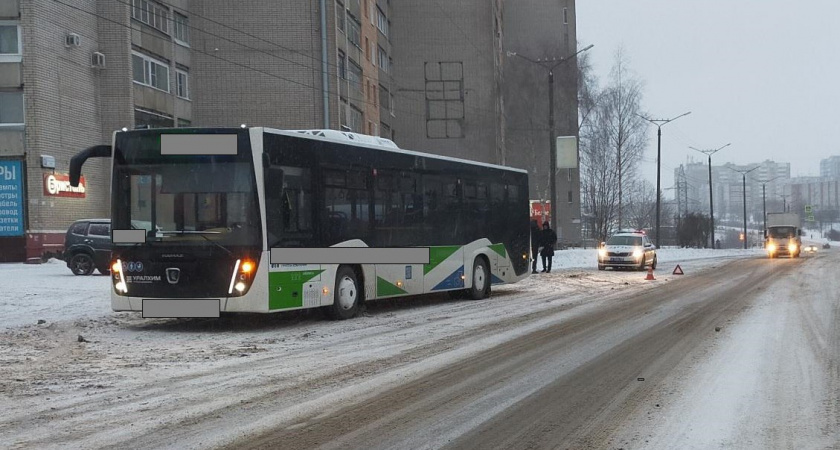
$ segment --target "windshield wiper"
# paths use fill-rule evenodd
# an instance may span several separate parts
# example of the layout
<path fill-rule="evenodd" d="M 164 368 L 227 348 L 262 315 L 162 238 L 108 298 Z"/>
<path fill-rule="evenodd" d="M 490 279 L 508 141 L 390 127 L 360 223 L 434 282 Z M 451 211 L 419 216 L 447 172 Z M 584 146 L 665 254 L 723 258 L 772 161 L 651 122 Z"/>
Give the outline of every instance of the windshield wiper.
<path fill-rule="evenodd" d="M 234 257 L 234 253 L 222 245 L 208 238 L 205 234 L 221 234 L 217 231 L 202 231 L 180 230 L 174 230 L 168 231 L 162 230 L 158 233 L 165 234 L 178 234 L 183 235 L 196 234 L 200 236 L 212 244 L 218 247 L 226 252 L 229 256 Z"/>
<path fill-rule="evenodd" d="M 183 230 L 159 230 L 158 233 L 165 234 L 196 234 L 200 235 L 209 234 L 219 234 L 222 232 L 216 231 L 205 231 Z"/>

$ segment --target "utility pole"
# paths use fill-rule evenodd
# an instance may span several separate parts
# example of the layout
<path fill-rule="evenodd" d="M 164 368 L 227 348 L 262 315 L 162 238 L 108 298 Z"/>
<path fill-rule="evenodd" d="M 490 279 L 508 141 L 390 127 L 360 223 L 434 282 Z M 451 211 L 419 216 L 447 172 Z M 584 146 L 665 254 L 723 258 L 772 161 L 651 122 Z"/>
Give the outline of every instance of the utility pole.
<path fill-rule="evenodd" d="M 711 156 L 715 153 L 732 144 L 727 142 L 727 144 L 716 149 L 701 150 L 690 146 L 689 148 L 707 155 L 708 157 L 709 187 L 710 217 L 711 239 L 711 246 L 714 250 L 716 248 L 715 241 L 715 231 L 713 207 L 713 199 L 712 176 L 712 171 Z"/>
<path fill-rule="evenodd" d="M 744 249 L 748 249 L 747 240 L 748 242 L 747 227 L 746 197 L 746 174 L 761 167 L 762 166 L 757 166 L 751 169 L 747 170 L 741 170 L 735 169 L 730 166 L 727 166 L 732 170 L 738 172 L 742 174 L 743 204 L 743 211 L 744 225 L 743 229 L 744 241 Z"/>
<path fill-rule="evenodd" d="M 567 57 L 538 59 L 535 60 L 515 52 L 507 52 L 507 57 L 517 56 L 532 63 L 548 69 L 549 101 L 549 112 L 548 116 L 549 128 L 549 137 L 550 165 L 549 169 L 550 177 L 551 224 L 556 230 L 558 221 L 557 208 L 556 175 L 557 158 L 556 139 L 554 125 L 554 76 L 553 72 L 559 65 L 572 59 L 581 53 L 595 47 L 592 44 Z"/>
<path fill-rule="evenodd" d="M 652 119 L 636 114 L 641 118 L 652 123 L 657 126 L 657 180 L 656 193 L 657 197 L 656 202 L 656 248 L 661 248 L 660 217 L 661 189 L 661 178 L 660 174 L 661 170 L 661 126 L 691 113 L 690 111 L 669 119 Z"/>

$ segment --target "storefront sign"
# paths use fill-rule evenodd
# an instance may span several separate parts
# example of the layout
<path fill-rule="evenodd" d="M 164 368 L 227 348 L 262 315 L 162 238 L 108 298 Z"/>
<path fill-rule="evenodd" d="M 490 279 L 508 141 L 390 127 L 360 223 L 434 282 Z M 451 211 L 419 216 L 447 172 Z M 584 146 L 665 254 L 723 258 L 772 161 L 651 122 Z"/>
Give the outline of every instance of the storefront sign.
<path fill-rule="evenodd" d="M 0 161 L 0 236 L 21 236 L 24 234 L 22 172 L 22 166 L 20 161 L 10 161 Z"/>
<path fill-rule="evenodd" d="M 76 187 L 70 186 L 69 175 L 67 174 L 54 173 L 56 174 L 44 174 L 44 195 L 49 196 L 84 198 L 85 197 L 86 187 L 84 176 L 80 177 L 79 185 Z"/>

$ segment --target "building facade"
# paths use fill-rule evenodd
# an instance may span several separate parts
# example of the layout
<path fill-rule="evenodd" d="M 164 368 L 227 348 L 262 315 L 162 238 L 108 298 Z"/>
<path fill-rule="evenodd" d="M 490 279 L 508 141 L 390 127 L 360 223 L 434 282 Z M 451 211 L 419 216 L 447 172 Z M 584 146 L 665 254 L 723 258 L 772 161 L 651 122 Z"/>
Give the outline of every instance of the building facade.
<path fill-rule="evenodd" d="M 767 212 L 781 211 L 790 179 L 790 163 L 781 163 L 768 160 L 757 164 L 738 165 L 730 163 L 712 166 L 712 186 L 715 222 L 718 226 L 728 223 L 735 225 L 743 222 L 744 196 L 746 200 L 748 221 L 762 223 L 765 205 Z M 693 212 L 709 215 L 710 210 L 709 177 L 709 165 L 701 162 L 690 162 L 676 168 L 674 172 L 675 180 L 675 195 L 678 200 L 680 212 Z M 758 167 L 747 174 L 745 179 L 740 173 Z"/>
<path fill-rule="evenodd" d="M 290 129 L 330 128 L 388 137 L 405 148 L 524 168 L 531 171 L 531 198 L 547 198 L 548 141 L 545 71 L 506 56 L 506 51 L 516 51 L 536 57 L 575 53 L 574 0 L 508 0 L 453 2 L 418 2 L 399 0 L 252 1 L 247 6 L 222 0 L 79 0 L 74 2 L 2 0 L 0 4 L 0 260 L 15 261 L 61 251 L 66 227 L 76 219 L 109 216 L 109 168 L 106 160 L 92 159 L 85 164 L 83 187 L 70 189 L 67 175 L 70 157 L 88 146 L 110 143 L 114 131 L 122 128 L 256 125 Z M 557 172 L 559 220 L 555 227 L 562 241 L 578 242 L 580 213 L 578 169 Z M 576 66 L 572 62 L 555 71 L 556 135 L 577 135 Z"/>
<path fill-rule="evenodd" d="M 421 2 L 405 0 L 392 0 L 394 29 L 392 41 L 394 48 L 396 91 L 392 91 L 398 105 L 394 121 L 398 134 L 395 142 L 404 147 L 497 164 L 515 166 L 529 171 L 530 199 L 550 200 L 550 143 L 554 136 L 549 137 L 548 67 L 532 63 L 511 53 L 532 59 L 569 57 L 577 51 L 574 0 L 469 0 L 457 2 Z M 558 220 L 552 225 L 562 243 L 577 245 L 581 242 L 580 172 L 577 168 L 556 170 Z M 554 130 L 556 136 L 577 136 L 577 61 L 571 59 L 554 69 Z"/>

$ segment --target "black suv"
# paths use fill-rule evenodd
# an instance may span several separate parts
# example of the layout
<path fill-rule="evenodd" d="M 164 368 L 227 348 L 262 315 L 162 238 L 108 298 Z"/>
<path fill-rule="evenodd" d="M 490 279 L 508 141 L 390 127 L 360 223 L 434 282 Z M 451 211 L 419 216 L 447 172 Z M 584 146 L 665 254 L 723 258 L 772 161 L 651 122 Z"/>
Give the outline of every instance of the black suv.
<path fill-rule="evenodd" d="M 89 275 L 96 269 L 102 274 L 110 274 L 110 261 L 112 244 L 110 232 L 110 219 L 83 219 L 75 222 L 71 225 L 66 233 L 64 251 L 64 259 L 68 267 L 76 275 Z"/>

